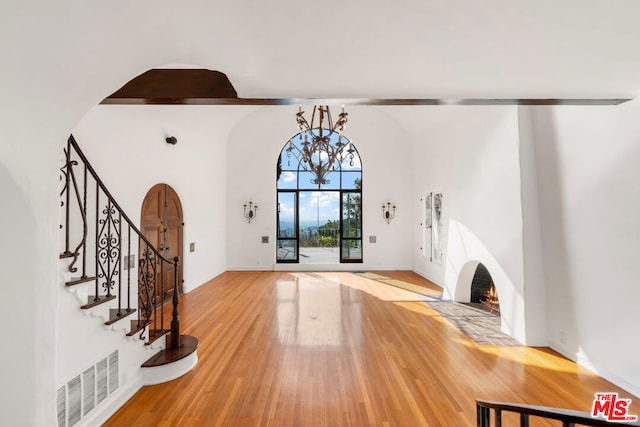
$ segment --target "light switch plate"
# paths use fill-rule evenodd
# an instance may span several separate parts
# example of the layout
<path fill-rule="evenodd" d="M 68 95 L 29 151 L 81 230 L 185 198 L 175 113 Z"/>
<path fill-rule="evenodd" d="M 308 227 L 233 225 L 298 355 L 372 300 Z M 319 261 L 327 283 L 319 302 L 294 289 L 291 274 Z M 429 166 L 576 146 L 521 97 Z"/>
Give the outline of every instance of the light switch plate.
<path fill-rule="evenodd" d="M 189 250 L 190 252 L 194 252 L 195 250 L 195 243 L 193 242 L 192 241 L 189 245 Z"/>
<path fill-rule="evenodd" d="M 369 243 L 376 243 L 377 239 L 377 237 L 375 236 L 369 236 Z"/>
<path fill-rule="evenodd" d="M 269 236 L 262 236 L 262 243 L 265 244 L 269 243 Z"/>

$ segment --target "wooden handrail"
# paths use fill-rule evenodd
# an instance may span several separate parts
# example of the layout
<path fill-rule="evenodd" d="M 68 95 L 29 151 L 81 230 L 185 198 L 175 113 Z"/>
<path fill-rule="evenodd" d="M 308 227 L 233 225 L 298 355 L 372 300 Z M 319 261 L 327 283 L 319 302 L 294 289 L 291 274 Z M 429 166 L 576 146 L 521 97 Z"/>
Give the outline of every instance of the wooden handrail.
<path fill-rule="evenodd" d="M 126 255 L 131 258 L 131 229 L 138 244 L 144 243 L 145 250 L 139 256 L 136 291 L 138 298 L 138 317 L 137 328 L 129 334 L 140 332 L 140 338 L 144 340 L 143 333 L 147 326 L 155 331 L 154 339 L 169 331 L 164 325 L 164 313 L 157 300 L 164 298 L 164 269 L 165 263 L 173 266 L 173 318 L 170 325 L 171 337 L 170 349 L 180 347 L 180 337 L 178 313 L 178 280 L 179 258 L 168 259 L 150 242 L 119 205 L 80 148 L 73 135 L 70 135 L 65 152 L 66 157 L 64 166 L 61 170 L 65 178 L 65 185 L 60 194 L 66 209 L 65 228 L 65 249 L 60 257 L 73 258 L 69 266 L 69 271 L 73 273 L 78 270 L 73 266 L 82 252 L 83 262 L 81 279 L 95 279 L 95 294 L 83 308 L 87 308 L 118 298 L 118 306 L 115 316 L 106 323 L 109 324 L 136 311 L 130 304 L 130 268 L 122 266 L 123 240 L 127 241 Z M 87 276 L 85 262 L 88 236 L 87 199 L 87 172 L 95 183 L 95 219 L 96 223 L 95 244 L 95 277 L 91 278 Z M 81 241 L 72 253 L 69 248 L 70 224 L 70 194 L 73 190 L 80 213 L 83 229 Z M 81 190 L 74 168 L 79 165 L 80 160 L 83 173 Z M 126 297 L 126 306 L 123 307 L 124 292 L 122 278 L 125 269 L 127 270 Z M 122 227 L 124 221 L 128 238 L 124 239 Z M 99 278 L 102 278 L 102 290 L 99 285 Z M 67 282 L 67 286 L 78 281 Z"/>
<path fill-rule="evenodd" d="M 590 413 L 565 409 L 524 404 L 500 402 L 489 401 L 476 399 L 477 417 L 477 427 L 490 427 L 490 409 L 495 410 L 495 426 L 501 426 L 501 413 L 504 411 L 516 413 L 520 414 L 520 426 L 528 426 L 528 417 L 533 416 L 561 421 L 563 426 L 572 426 L 576 425 L 593 426 L 640 426 L 640 422 L 612 422 L 599 418 L 594 418 Z"/>
<path fill-rule="evenodd" d="M 111 194 L 90 163 L 78 145 L 73 135 L 70 135 L 69 140 L 70 144 L 83 162 L 87 167 L 88 171 L 95 180 L 100 188 L 105 194 L 111 202 L 114 207 L 120 212 L 125 220 L 139 237 L 150 247 L 159 258 L 168 263 L 172 263 L 172 261 L 164 258 L 158 250 L 154 246 L 135 225 L 120 206 Z"/>

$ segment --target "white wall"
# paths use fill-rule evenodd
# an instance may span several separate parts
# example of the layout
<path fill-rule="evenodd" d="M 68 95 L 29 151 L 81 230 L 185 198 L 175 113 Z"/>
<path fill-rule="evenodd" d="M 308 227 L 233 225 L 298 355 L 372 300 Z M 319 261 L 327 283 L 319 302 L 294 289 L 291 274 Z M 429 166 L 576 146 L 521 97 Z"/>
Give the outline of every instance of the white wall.
<path fill-rule="evenodd" d="M 297 132 L 295 117 L 298 108 L 294 106 L 261 107 L 236 124 L 229 140 L 228 155 L 228 269 L 309 269 L 307 265 L 275 264 L 276 187 L 275 189 L 277 159 L 287 140 Z M 324 265 L 313 264 L 313 269 L 345 269 L 349 270 L 376 269 L 411 269 L 411 255 L 408 243 L 411 239 L 410 228 L 412 211 L 410 197 L 410 154 L 407 150 L 406 132 L 392 119 L 380 110 L 373 108 L 347 108 L 350 119 L 344 134 L 353 140 L 361 157 L 363 170 L 363 264 Z M 389 224 L 382 220 L 381 204 L 391 198 L 397 205 L 396 218 Z M 259 205 L 258 215 L 249 225 L 242 215 L 242 205 L 250 199 Z M 261 244 L 261 236 L 269 236 L 269 244 Z M 377 236 L 377 244 L 368 243 L 371 235 Z"/>
<path fill-rule="evenodd" d="M 242 110 L 210 106 L 111 106 L 96 106 L 80 122 L 73 131 L 77 141 L 98 173 L 120 205 L 139 227 L 141 204 L 148 190 L 157 183 L 165 183 L 171 185 L 180 197 L 184 218 L 184 288 L 187 292 L 226 270 L 226 181 L 227 171 L 226 154 L 228 133 L 240 115 L 244 114 Z M 168 136 L 175 136 L 179 142 L 175 145 L 167 144 L 164 139 Z M 195 243 L 195 252 L 189 252 L 190 242 Z"/>
<path fill-rule="evenodd" d="M 408 2 L 412 7 L 385 5 L 383 11 L 368 7 L 362 20 L 363 8 L 355 4 L 337 18 L 332 13 L 340 4 L 325 8 L 323 22 L 329 26 L 324 33 L 340 36 L 325 38 L 317 57 L 327 59 L 340 52 L 342 69 L 336 71 L 335 61 L 317 61 L 311 68 L 300 53 L 308 51 L 309 37 L 291 37 L 291 22 L 303 22 L 307 12 L 292 1 L 247 6 L 237 2 L 199 2 L 189 9 L 176 2 L 154 1 L 90 3 L 68 0 L 54 2 L 28 1 L 4 1 L 0 22 L 3 57 L 0 117 L 3 134 L 0 153 L 0 196 L 7 201 L 0 210 L 0 232 L 4 243 L 0 259 L 6 298 L 13 302 L 5 307 L 3 315 L 19 327 L 5 331 L 0 378 L 13 386 L 11 395 L 0 402 L 0 423 L 4 425 L 51 425 L 55 423 L 56 358 L 68 350 L 56 347 L 58 224 L 57 204 L 59 155 L 67 136 L 89 109 L 137 74 L 163 64 L 180 62 L 198 64 L 227 72 L 242 96 L 352 96 L 369 97 L 478 95 L 533 96 L 627 93 L 637 88 L 637 55 L 629 55 L 640 27 L 634 24 L 638 2 L 628 1 L 616 9 L 597 1 L 579 2 L 585 14 L 573 15 L 577 4 L 566 2 L 562 14 L 558 14 L 558 2 L 537 2 L 533 11 L 495 6 L 502 13 L 488 14 L 484 3 L 469 9 L 470 3 L 431 13 L 429 2 Z M 611 233 L 603 240 L 612 247 L 629 248 L 628 233 L 614 239 Z M 637 273 L 633 264 L 606 270 L 627 279 Z M 370 24 L 393 14 L 397 28 Z M 532 45 L 537 48 L 522 62 L 522 48 Z M 588 16 L 597 16 L 608 31 L 593 25 Z M 589 267 L 591 258 L 578 255 L 576 261 Z M 573 36 L 561 46 L 556 42 L 566 34 Z M 623 296 L 636 291 L 613 288 Z M 540 63 L 554 72 L 539 73 Z M 497 55 L 484 55 L 487 45 Z M 548 20 L 549 15 L 573 18 Z M 295 12 L 294 19 L 282 10 Z"/>
<path fill-rule="evenodd" d="M 520 173 L 521 197 L 523 221 L 523 253 L 524 295 L 526 307 L 525 317 L 526 331 L 526 342 L 531 345 L 548 345 L 547 334 L 547 318 L 546 303 L 547 299 L 544 278 L 544 266 L 542 248 L 542 238 L 537 165 L 535 151 L 535 134 L 531 108 L 527 107 L 518 107 L 518 117 L 520 144 Z"/>
<path fill-rule="evenodd" d="M 640 108 L 636 102 L 614 107 L 562 107 L 533 109 L 542 223 L 542 234 L 547 301 L 549 343 L 558 351 L 590 367 L 600 374 L 640 397 L 640 364 L 638 358 L 640 343 L 637 337 L 640 320 L 638 278 L 640 274 L 640 224 L 638 216 L 640 201 L 638 160 L 640 156 Z"/>
<path fill-rule="evenodd" d="M 527 342 L 526 327 L 535 327 L 535 322 L 525 325 L 525 313 L 523 265 L 523 229 L 520 186 L 519 131 L 517 109 L 513 107 L 439 107 L 417 110 L 410 118 L 421 125 L 419 133 L 414 133 L 413 169 L 414 173 L 413 202 L 416 220 L 420 217 L 420 196 L 430 192 L 443 192 L 442 220 L 443 228 L 442 236 L 444 256 L 442 264 L 431 262 L 421 254 L 421 230 L 418 219 L 412 225 L 414 236 L 412 253 L 415 270 L 444 288 L 444 297 L 460 301 L 468 301 L 470 297 L 470 285 L 477 263 L 481 262 L 487 267 L 494 281 L 500 299 L 503 330 L 523 342 Z"/>
<path fill-rule="evenodd" d="M 37 162 L 33 167 L 19 152 L 2 144 L 4 153 L 0 155 L 0 197 L 6 201 L 0 211 L 0 225 L 3 247 L 0 251 L 0 267 L 4 273 L 2 288 L 6 301 L 4 315 L 9 323 L 5 325 L 4 342 L 0 349 L 0 377 L 3 383 L 12 386 L 0 401 L 0 425 L 34 425 L 38 421 L 49 418 L 49 414 L 39 416 L 26 410 L 35 404 L 42 408 L 52 402 L 54 394 L 54 359 L 38 351 L 35 341 L 50 351 L 55 345 L 55 329 L 46 326 L 55 318 L 55 306 L 45 304 L 55 302 L 56 255 L 53 246 L 53 218 L 45 219 L 36 213 L 41 209 L 53 211 L 53 199 L 26 175 L 36 172 Z M 51 258 L 49 263 L 36 261 Z M 38 245 L 43 239 L 48 245 Z M 33 199 L 38 196 L 43 198 L 39 201 Z M 38 138 L 33 131 L 31 137 Z M 54 185 L 49 190 L 56 191 Z M 51 168 L 47 172 L 55 173 Z"/>
<path fill-rule="evenodd" d="M 78 53 L 90 51 L 103 29 L 113 24 L 114 15 L 95 10 L 79 19 L 69 11 L 72 2 L 67 1 L 50 8 L 43 3 L 19 2 L 4 5 L 0 20 L 0 38 L 3 42 L 3 85 L 0 100 L 0 119 L 4 133 L 0 153 L 0 195 L 6 202 L 0 212 L 0 231 L 3 243 L 0 260 L 7 300 L 11 304 L 5 304 L 4 316 L 13 326 L 6 329 L 1 353 L 0 376 L 4 384 L 12 384 L 11 391 L 0 400 L 0 425 L 45 426 L 55 424 L 57 337 L 56 309 L 58 302 L 58 184 L 60 152 L 70 131 L 86 111 L 113 88 L 116 81 L 127 81 L 121 77 L 131 74 L 146 61 L 131 55 L 138 43 L 133 42 L 118 54 L 115 49 L 95 55 L 101 59 Z M 95 68 L 103 70 L 103 75 L 96 75 Z M 117 63 L 116 58 L 126 62 L 127 66 Z M 64 25 L 73 21 L 82 25 Z"/>
<path fill-rule="evenodd" d="M 181 200 L 184 218 L 184 242 L 182 262 L 184 267 L 184 291 L 188 292 L 215 276 L 226 270 L 226 150 L 227 133 L 242 111 L 206 106 L 96 106 L 90 110 L 72 132 L 85 155 L 118 203 L 138 228 L 142 202 L 149 188 L 160 182 L 172 185 Z M 68 293 L 61 279 L 58 285 L 57 344 L 62 351 L 56 361 L 56 387 L 60 387 L 96 362 L 117 349 L 120 357 L 120 388 L 82 421 L 84 426 L 110 415 L 114 404 L 121 404 L 144 384 L 139 365 L 159 350 L 147 348 L 137 337 L 124 338 L 131 323 L 127 320 L 115 324 L 116 331 L 108 332 L 103 323 L 108 317 L 108 308 L 96 307 L 92 316 L 82 316 L 79 306 L 86 303 L 88 291 L 80 286 Z M 179 140 L 175 146 L 165 143 L 166 136 L 174 136 Z M 195 243 L 195 252 L 189 252 L 189 242 Z M 131 250 L 137 254 L 137 240 Z M 89 187 L 91 203 L 94 189 Z M 133 275 L 135 285 L 137 274 L 134 270 Z M 81 298 L 71 295 L 78 292 Z"/>

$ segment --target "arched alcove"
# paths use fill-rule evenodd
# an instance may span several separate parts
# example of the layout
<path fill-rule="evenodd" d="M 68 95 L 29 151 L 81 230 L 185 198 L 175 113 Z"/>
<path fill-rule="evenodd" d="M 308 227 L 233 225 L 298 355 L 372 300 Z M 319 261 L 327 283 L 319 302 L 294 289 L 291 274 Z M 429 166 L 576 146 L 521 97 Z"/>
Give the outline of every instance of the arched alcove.
<path fill-rule="evenodd" d="M 454 300 L 458 302 L 473 304 L 480 308 L 484 309 L 491 312 L 500 312 L 499 308 L 496 303 L 498 292 L 497 290 L 499 286 L 494 282 L 494 278 L 499 276 L 492 274 L 489 267 L 477 260 L 469 260 L 461 269 L 457 279 L 456 290 Z"/>
<path fill-rule="evenodd" d="M 500 306 L 498 302 L 498 291 L 499 287 L 508 296 L 508 285 L 501 281 L 502 277 L 499 270 L 491 266 L 477 260 L 468 260 L 460 270 L 457 281 L 454 301 L 469 305 L 501 317 L 502 331 L 511 336 L 517 338 L 511 326 L 513 322 L 512 318 L 514 314 L 515 307 L 507 302 L 504 310 L 500 311 Z"/>
<path fill-rule="evenodd" d="M 445 288 L 444 297 L 462 303 L 469 303 L 471 295 L 471 285 L 478 266 L 481 262 L 490 273 L 493 283 L 500 298 L 500 308 L 501 330 L 522 343 L 526 343 L 525 311 L 524 290 L 519 272 L 505 259 L 503 255 L 497 256 L 496 251 L 491 249 L 485 242 L 492 242 L 486 237 L 484 242 L 472 231 L 462 223 L 450 220 L 449 227 Z"/>

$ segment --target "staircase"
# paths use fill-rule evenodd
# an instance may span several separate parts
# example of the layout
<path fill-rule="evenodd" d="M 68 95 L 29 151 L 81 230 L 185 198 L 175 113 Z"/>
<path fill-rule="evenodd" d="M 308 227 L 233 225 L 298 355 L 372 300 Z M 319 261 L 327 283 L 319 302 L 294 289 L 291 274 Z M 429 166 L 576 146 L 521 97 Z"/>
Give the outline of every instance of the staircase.
<path fill-rule="evenodd" d="M 65 383 L 58 389 L 58 426 L 63 427 L 98 424 L 104 421 L 141 386 L 165 382 L 183 375 L 196 365 L 198 339 L 180 334 L 178 280 L 179 258 L 167 259 L 139 229 L 118 204 L 83 153 L 74 138 L 70 135 L 65 149 L 61 173 L 60 209 L 61 233 L 60 275 L 65 289 L 77 299 L 60 298 L 58 324 L 60 328 L 59 351 L 63 360 L 59 375 Z M 169 289 L 173 289 L 171 303 L 162 300 Z M 80 319 L 72 304 L 92 320 Z M 121 336 L 115 339 L 113 331 Z M 97 364 L 92 362 L 99 355 Z"/>
<path fill-rule="evenodd" d="M 564 409 L 522 404 L 476 400 L 477 427 L 491 427 L 491 414 L 493 409 L 494 418 L 493 425 L 497 427 L 502 427 L 502 412 L 517 414 L 520 427 L 528 427 L 532 418 L 552 420 L 564 427 L 573 427 L 578 425 L 589 426 L 640 426 L 636 415 L 626 416 L 615 416 L 614 407 L 615 401 L 607 401 L 611 404 L 610 408 L 594 406 L 594 414 Z M 608 421 L 607 415 L 613 419 Z"/>

